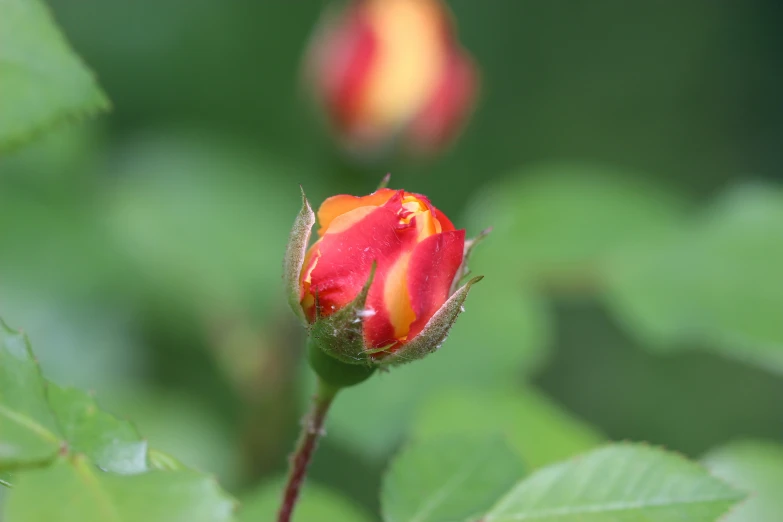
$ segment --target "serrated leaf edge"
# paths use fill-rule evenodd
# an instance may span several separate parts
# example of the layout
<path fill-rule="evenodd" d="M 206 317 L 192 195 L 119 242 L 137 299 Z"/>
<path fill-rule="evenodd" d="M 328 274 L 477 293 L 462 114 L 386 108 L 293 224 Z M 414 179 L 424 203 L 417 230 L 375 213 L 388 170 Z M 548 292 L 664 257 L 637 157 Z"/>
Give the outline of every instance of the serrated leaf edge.
<path fill-rule="evenodd" d="M 13 467 L 24 467 L 27 465 L 37 465 L 50 462 L 55 459 L 65 442 L 63 437 L 47 428 L 36 421 L 22 416 L 0 404 L 0 414 L 12 421 L 27 428 L 40 436 L 45 440 L 56 444 L 61 448 L 54 452 L 50 457 L 39 461 L 33 461 L 14 465 Z M 47 382 L 44 378 L 39 364 L 32 350 L 31 344 L 27 335 L 22 331 L 13 329 L 0 317 L 0 338 L 7 336 L 12 337 L 21 337 L 26 354 L 32 362 L 35 368 L 36 375 L 43 390 L 43 394 L 46 401 L 47 409 L 51 415 L 56 426 L 59 427 L 59 423 L 57 417 L 51 409 L 48 401 Z"/>
<path fill-rule="evenodd" d="M 92 92 L 88 99 L 83 100 L 84 107 L 66 107 L 59 111 L 55 111 L 53 115 L 29 127 L 26 131 L 18 133 L 10 137 L 0 140 L 0 153 L 7 153 L 24 145 L 41 135 L 65 123 L 75 123 L 112 109 L 112 103 L 99 84 L 96 73 L 91 69 L 73 47 L 58 24 L 48 4 L 41 2 L 40 6 L 65 50 L 69 53 L 92 81 Z"/>
<path fill-rule="evenodd" d="M 671 458 L 679 460 L 692 468 L 700 471 L 733 492 L 734 496 L 713 497 L 684 502 L 673 502 L 666 504 L 657 504 L 649 502 L 636 505 L 625 503 L 626 507 L 619 507 L 607 509 L 607 511 L 617 511 L 634 508 L 653 507 L 659 507 L 667 505 L 684 505 L 705 502 L 735 502 L 728 507 L 727 511 L 720 516 L 719 520 L 724 518 L 728 512 L 747 499 L 747 493 L 738 490 L 730 484 L 716 476 L 708 469 L 700 463 L 691 460 L 679 453 L 643 442 L 632 442 L 624 441 L 622 442 L 605 444 L 587 452 L 559 462 L 546 466 L 535 471 L 521 480 L 505 495 L 499 500 L 481 520 L 481 522 L 491 522 L 497 518 L 491 514 L 500 509 L 518 489 L 538 475 L 554 468 L 564 467 L 577 462 L 592 454 L 612 449 L 629 448 L 651 450 L 663 453 Z M 557 513 L 552 510 L 545 513 L 537 513 L 533 516 L 522 517 L 513 520 L 533 520 L 542 517 L 560 514 L 567 515 L 567 512 Z"/>

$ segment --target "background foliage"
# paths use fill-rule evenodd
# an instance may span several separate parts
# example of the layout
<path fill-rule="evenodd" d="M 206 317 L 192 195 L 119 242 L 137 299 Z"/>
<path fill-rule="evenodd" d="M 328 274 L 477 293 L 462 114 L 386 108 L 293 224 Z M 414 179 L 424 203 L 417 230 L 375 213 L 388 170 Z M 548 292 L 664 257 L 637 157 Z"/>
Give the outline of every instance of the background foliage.
<path fill-rule="evenodd" d="M 783 194 L 781 186 L 783 124 L 780 3 L 770 0 L 638 4 L 612 0 L 588 3 L 451 1 L 463 41 L 483 70 L 483 98 L 461 141 L 438 158 L 419 162 L 399 158 L 356 166 L 336 150 L 297 89 L 300 56 L 322 3 L 51 0 L 51 12 L 38 0 L 0 0 L 0 317 L 29 334 L 48 386 L 17 335 L 9 332 L 0 351 L 0 377 L 20 389 L 1 389 L 2 408 L 25 412 L 41 430 L 13 434 L 4 422 L 0 436 L 24 443 L 0 454 L 0 480 L 14 484 L 14 494 L 2 509 L 7 521 L 49 519 L 39 498 L 55 479 L 73 485 L 62 497 L 81 499 L 90 463 L 120 474 L 101 485 L 106 505 L 128 510 L 162 482 L 179 484 L 181 505 L 205 513 L 193 499 L 206 502 L 224 518 L 235 505 L 209 475 L 244 504 L 239 520 L 259 520 L 275 509 L 278 481 L 313 380 L 301 361 L 303 338 L 281 296 L 280 266 L 288 229 L 298 209 L 300 182 L 314 203 L 333 193 L 366 193 L 390 170 L 392 185 L 427 194 L 470 235 L 492 224 L 494 232 L 475 253 L 474 272 L 486 275 L 441 352 L 343 393 L 335 406 L 298 519 L 377 520 L 381 516 L 439 521 L 437 509 L 420 516 L 420 498 L 394 486 L 422 444 L 426 458 L 452 458 L 425 450 L 503 437 L 505 446 L 492 446 L 504 465 L 483 492 L 442 514 L 457 517 L 492 508 L 492 521 L 514 515 L 512 507 L 583 515 L 555 490 L 543 498 L 536 493 L 551 476 L 599 477 L 604 466 L 633 459 L 661 463 L 658 472 L 676 473 L 683 493 L 708 490 L 719 505 L 694 507 L 708 513 L 740 497 L 672 453 L 632 444 L 594 450 L 586 459 L 544 467 L 613 440 L 644 440 L 701 460 L 715 475 L 756 496 L 730 513 L 730 521 L 775 521 L 783 485 Z M 46 461 L 53 464 L 16 480 L 18 466 Z M 109 414 L 73 387 L 93 391 L 101 407 L 134 420 L 134 426 Z M 170 500 L 148 503 L 164 521 Z M 406 441 L 412 441 L 392 463 L 379 501 L 383 472 Z M 514 501 L 498 508 L 491 502 L 510 490 Z M 650 498 L 666 493 L 641 486 L 638 494 Z M 80 119 L 108 107 L 108 117 Z"/>

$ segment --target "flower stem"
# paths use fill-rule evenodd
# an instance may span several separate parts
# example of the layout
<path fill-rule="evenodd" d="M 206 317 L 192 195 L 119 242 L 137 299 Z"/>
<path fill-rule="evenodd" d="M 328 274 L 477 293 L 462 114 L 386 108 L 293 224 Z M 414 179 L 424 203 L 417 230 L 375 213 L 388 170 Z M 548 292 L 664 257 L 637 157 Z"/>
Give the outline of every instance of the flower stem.
<path fill-rule="evenodd" d="M 277 522 L 290 522 L 292 514 L 299 496 L 300 490 L 306 476 L 306 473 L 319 439 L 323 433 L 323 426 L 328 410 L 334 399 L 339 389 L 329 385 L 319 378 L 317 391 L 314 396 L 311 409 L 303 419 L 300 437 L 290 460 L 290 469 L 278 515 Z"/>

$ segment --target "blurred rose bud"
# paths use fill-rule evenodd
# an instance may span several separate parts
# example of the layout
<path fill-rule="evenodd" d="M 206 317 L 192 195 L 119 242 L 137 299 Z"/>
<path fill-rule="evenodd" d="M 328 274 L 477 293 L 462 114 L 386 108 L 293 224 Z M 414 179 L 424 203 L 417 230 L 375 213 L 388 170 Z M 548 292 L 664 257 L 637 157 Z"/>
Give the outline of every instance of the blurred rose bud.
<path fill-rule="evenodd" d="M 323 16 L 308 51 L 305 77 L 316 98 L 324 108 L 334 128 L 349 149 L 363 153 L 371 153 L 389 147 L 399 139 L 407 149 L 420 153 L 433 152 L 443 147 L 453 138 L 471 110 L 477 89 L 478 75 L 470 57 L 457 41 L 452 18 L 445 5 L 437 0 L 354 0 L 338 12 L 331 10 Z"/>
<path fill-rule="evenodd" d="M 481 278 L 475 278 L 458 289 L 458 283 L 466 273 L 467 251 L 464 230 L 456 230 L 451 221 L 422 195 L 383 188 L 365 197 L 339 195 L 327 199 L 318 210 L 319 239 L 306 250 L 314 217 L 306 201 L 293 230 L 286 259 L 287 275 L 291 304 L 308 326 L 312 340 L 326 353 L 344 362 L 371 366 L 397 364 L 421 357 L 439 348 L 461 309 L 471 285 Z"/>

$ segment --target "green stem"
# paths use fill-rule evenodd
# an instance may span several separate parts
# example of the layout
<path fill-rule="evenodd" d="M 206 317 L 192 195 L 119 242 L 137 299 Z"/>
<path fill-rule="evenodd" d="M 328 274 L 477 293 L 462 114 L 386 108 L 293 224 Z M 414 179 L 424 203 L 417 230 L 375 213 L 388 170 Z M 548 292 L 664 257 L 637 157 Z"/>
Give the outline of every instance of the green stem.
<path fill-rule="evenodd" d="M 317 391 L 313 397 L 312 408 L 302 421 L 302 429 L 299 440 L 290 461 L 290 469 L 279 512 L 277 522 L 290 522 L 292 514 L 298 500 L 300 491 L 317 444 L 323 433 L 323 426 L 328 410 L 334 399 L 339 389 L 328 384 L 319 377 Z"/>

